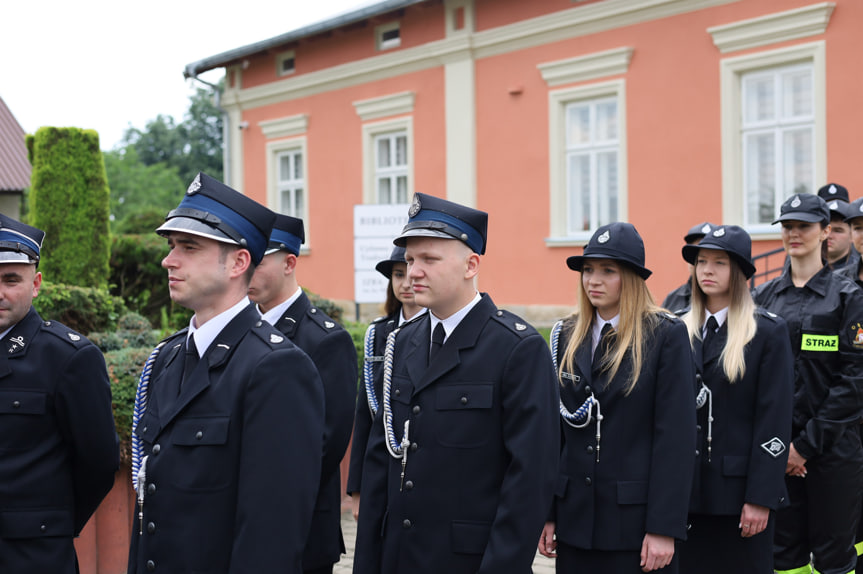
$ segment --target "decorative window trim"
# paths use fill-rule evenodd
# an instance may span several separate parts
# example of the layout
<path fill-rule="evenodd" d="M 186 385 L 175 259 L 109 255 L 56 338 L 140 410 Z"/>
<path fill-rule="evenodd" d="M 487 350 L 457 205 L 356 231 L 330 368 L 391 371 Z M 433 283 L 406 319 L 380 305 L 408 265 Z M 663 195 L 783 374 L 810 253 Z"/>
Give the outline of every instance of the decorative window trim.
<path fill-rule="evenodd" d="M 401 43 L 400 24 L 399 20 L 380 25 L 375 27 L 375 46 L 377 51 L 385 51 L 400 47 Z M 398 31 L 400 36 L 396 39 L 386 40 L 383 37 L 385 33 L 393 31 L 393 30 Z"/>
<path fill-rule="evenodd" d="M 362 125 L 363 181 L 363 204 L 372 204 L 377 203 L 375 179 L 376 174 L 374 141 L 376 136 L 390 132 L 401 131 L 406 132 L 407 140 L 408 181 L 407 194 L 409 199 L 413 196 L 414 168 L 413 139 L 413 118 L 409 116 L 390 120 L 364 124 Z"/>
<path fill-rule="evenodd" d="M 277 77 L 282 77 L 289 76 L 295 73 L 296 65 L 295 59 L 296 55 L 294 50 L 290 50 L 278 54 L 276 57 L 276 73 Z M 295 61 L 290 71 L 284 71 L 283 66 L 284 62 L 289 59 Z"/>
<path fill-rule="evenodd" d="M 744 225 L 743 166 L 741 129 L 741 75 L 761 69 L 803 63 L 812 63 L 814 79 L 813 85 L 815 142 L 814 181 L 822 181 L 827 173 L 826 94 L 826 52 L 824 40 L 775 50 L 724 59 L 720 61 L 720 90 L 723 223 Z M 773 226 L 745 226 L 754 239 L 766 239 L 774 236 L 777 232 Z"/>
<path fill-rule="evenodd" d="M 414 104 L 415 96 L 414 92 L 401 92 L 380 97 L 353 102 L 356 112 L 363 122 L 391 116 L 412 113 L 414 109 Z"/>
<path fill-rule="evenodd" d="M 305 136 L 288 139 L 266 142 L 267 205 L 271 210 L 279 212 L 280 202 L 276 173 L 278 168 L 277 159 L 278 155 L 284 152 L 301 151 L 305 198 L 304 207 L 304 212 L 301 216 L 304 222 L 305 238 L 305 243 L 301 246 L 300 255 L 306 255 L 310 254 L 311 237 L 309 221 L 309 214 L 311 210 L 311 199 L 308 169 L 307 140 Z"/>
<path fill-rule="evenodd" d="M 616 49 L 594 53 L 578 57 L 539 64 L 537 67 L 540 71 L 542 77 L 549 87 L 586 81 L 610 76 L 623 74 L 627 72 L 633 51 L 633 47 L 622 47 Z"/>
<path fill-rule="evenodd" d="M 722 54 L 821 34 L 825 32 L 835 6 L 835 2 L 823 2 L 821 3 L 732 23 L 708 28 L 707 32 L 711 34 L 714 44 Z"/>
<path fill-rule="evenodd" d="M 593 231 L 587 231 L 571 235 L 567 233 L 568 196 L 566 186 L 566 164 L 565 160 L 566 142 L 565 128 L 566 124 L 565 110 L 568 103 L 604 97 L 617 97 L 619 142 L 618 159 L 618 204 L 619 208 L 618 219 L 625 222 L 628 217 L 628 174 L 625 79 L 620 79 L 588 85 L 549 91 L 549 168 L 550 237 L 545 239 L 546 247 L 568 247 L 585 245 Z"/>
<path fill-rule="evenodd" d="M 267 139 L 273 139 L 291 137 L 303 134 L 307 131 L 308 123 L 308 115 L 304 114 L 300 114 L 291 116 L 258 122 L 258 125 Z"/>

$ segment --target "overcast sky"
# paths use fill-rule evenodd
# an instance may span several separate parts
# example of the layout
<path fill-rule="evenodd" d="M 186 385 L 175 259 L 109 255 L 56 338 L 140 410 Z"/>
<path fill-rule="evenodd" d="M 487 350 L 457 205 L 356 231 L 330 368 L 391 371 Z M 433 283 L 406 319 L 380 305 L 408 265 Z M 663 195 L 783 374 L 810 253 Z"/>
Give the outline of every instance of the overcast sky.
<path fill-rule="evenodd" d="M 31 1 L 4 2 L 0 40 L 0 95 L 25 131 L 33 133 L 41 126 L 72 126 L 98 130 L 102 150 L 114 148 L 129 125 L 140 128 L 159 114 L 171 115 L 181 121 L 196 83 L 183 78 L 185 65 L 228 50 L 263 40 L 378 1 L 370 0 L 154 0 L 144 3 L 109 0 L 47 0 Z M 223 75 L 223 68 L 201 76 L 214 83 Z"/>

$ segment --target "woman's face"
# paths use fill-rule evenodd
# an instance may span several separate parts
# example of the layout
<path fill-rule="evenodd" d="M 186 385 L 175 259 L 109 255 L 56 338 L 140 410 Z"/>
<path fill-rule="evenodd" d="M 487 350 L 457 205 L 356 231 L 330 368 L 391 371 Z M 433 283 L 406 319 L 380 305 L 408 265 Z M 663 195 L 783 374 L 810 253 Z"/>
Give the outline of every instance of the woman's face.
<path fill-rule="evenodd" d="M 822 228 L 820 224 L 794 220 L 782 221 L 782 230 L 781 234 L 784 248 L 788 255 L 792 257 L 799 258 L 805 257 L 809 255 L 813 252 L 821 253 L 821 244 L 826 238 L 830 230 L 830 225 Z"/>
<path fill-rule="evenodd" d="M 708 303 L 712 300 L 728 298 L 730 291 L 731 268 L 732 264 L 729 255 L 723 251 L 708 249 L 700 249 L 697 256 L 695 267 L 698 285 L 708 298 Z"/>
<path fill-rule="evenodd" d="M 620 265 L 612 259 L 585 259 L 582 268 L 582 286 L 588 298 L 603 319 L 610 320 L 619 313 L 621 286 Z"/>
<path fill-rule="evenodd" d="M 401 304 L 411 306 L 415 304 L 414 299 L 414 294 L 411 288 L 411 284 L 406 272 L 407 264 L 398 262 L 393 265 L 391 277 L 391 282 L 394 294 Z"/>

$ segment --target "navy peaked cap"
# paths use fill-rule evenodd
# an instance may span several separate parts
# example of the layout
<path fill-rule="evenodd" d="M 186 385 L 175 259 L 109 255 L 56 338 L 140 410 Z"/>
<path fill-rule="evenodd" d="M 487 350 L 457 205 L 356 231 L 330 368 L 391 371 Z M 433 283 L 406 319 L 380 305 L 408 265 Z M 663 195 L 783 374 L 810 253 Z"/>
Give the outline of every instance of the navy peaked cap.
<path fill-rule="evenodd" d="M 483 255 L 486 249 L 488 213 L 433 196 L 415 192 L 409 212 L 409 221 L 402 231 L 401 235 L 394 240 L 394 244 L 403 247 L 408 237 L 434 237 L 461 240 L 476 253 Z"/>
<path fill-rule="evenodd" d="M 696 245 L 687 245 L 682 248 L 683 259 L 692 265 L 696 264 L 698 253 L 702 249 L 725 251 L 739 266 L 747 279 L 751 278 L 755 271 L 751 256 L 751 238 L 745 230 L 735 225 L 717 226 Z"/>
<path fill-rule="evenodd" d="M 303 219 L 281 214 L 276 214 L 276 218 L 270 236 L 266 255 L 281 250 L 286 251 L 295 255 L 299 255 L 301 246 L 305 240 Z"/>
<path fill-rule="evenodd" d="M 811 223 L 822 222 L 826 224 L 830 222 L 830 214 L 828 206 L 824 199 L 815 194 L 807 193 L 800 193 L 792 196 L 783 203 L 780 208 L 780 216 L 773 223 L 789 220 L 808 222 Z"/>
<path fill-rule="evenodd" d="M 685 243 L 689 244 L 693 243 L 702 238 L 707 234 L 710 233 L 715 226 L 708 222 L 703 222 L 690 228 L 684 238 Z"/>
<path fill-rule="evenodd" d="M 634 270 L 642 279 L 647 279 L 653 273 L 644 266 L 645 262 L 645 253 L 643 240 L 633 225 L 629 223 L 615 222 L 599 227 L 585 246 L 583 255 L 569 257 L 566 261 L 569 268 L 580 272 L 586 259 L 609 259 L 624 263 Z"/>
<path fill-rule="evenodd" d="M 0 263 L 19 263 L 38 264 L 42 244 L 45 234 L 42 230 L 22 223 L 4 214 L 0 214 Z"/>
<path fill-rule="evenodd" d="M 826 201 L 829 202 L 835 199 L 841 200 L 847 203 L 850 201 L 849 194 L 847 188 L 839 184 L 833 183 L 828 183 L 820 188 L 817 193 L 817 195 Z"/>
<path fill-rule="evenodd" d="M 846 217 L 845 221 L 848 222 L 853 219 L 859 217 L 863 217 L 863 198 L 858 198 L 860 199 L 855 200 L 849 204 L 846 210 Z"/>
<path fill-rule="evenodd" d="M 254 263 L 259 264 L 264 254 L 275 218 L 275 214 L 267 208 L 219 181 L 203 173 L 198 173 L 178 207 L 167 215 L 165 223 L 155 231 L 161 235 L 166 235 L 172 231 L 183 232 L 208 238 L 224 243 L 237 245 L 248 250 Z"/>

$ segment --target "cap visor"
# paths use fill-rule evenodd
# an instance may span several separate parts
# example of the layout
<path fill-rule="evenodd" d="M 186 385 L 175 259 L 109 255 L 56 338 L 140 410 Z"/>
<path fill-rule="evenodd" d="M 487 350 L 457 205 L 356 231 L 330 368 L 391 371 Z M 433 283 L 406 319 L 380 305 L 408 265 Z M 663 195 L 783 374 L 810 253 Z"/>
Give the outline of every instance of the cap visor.
<path fill-rule="evenodd" d="M 159 234 L 164 235 L 170 232 L 181 232 L 211 239 L 223 243 L 234 245 L 238 245 L 235 241 L 220 231 L 206 224 L 194 219 L 183 217 L 176 217 L 168 220 L 155 231 Z"/>
<path fill-rule="evenodd" d="M 15 263 L 34 264 L 38 261 L 33 260 L 25 253 L 13 251 L 0 251 L 0 264 L 5 263 Z"/>
<path fill-rule="evenodd" d="M 394 245 L 404 247 L 406 243 L 406 239 L 410 237 L 427 237 L 454 240 L 459 240 L 459 239 L 441 231 L 421 228 L 416 228 L 405 231 L 393 241 Z"/>
<path fill-rule="evenodd" d="M 824 221 L 824 218 L 808 212 L 790 212 L 783 214 L 771 223 L 775 224 L 784 221 L 800 221 L 814 223 Z"/>
<path fill-rule="evenodd" d="M 647 279 L 652 273 L 652 271 L 644 267 L 638 265 L 633 262 L 623 258 L 620 255 L 607 253 L 592 253 L 587 255 L 569 256 L 566 261 L 568 267 L 575 271 L 582 271 L 583 264 L 585 259 L 605 259 L 612 260 L 620 264 L 625 265 L 631 269 L 643 279 Z"/>

